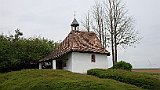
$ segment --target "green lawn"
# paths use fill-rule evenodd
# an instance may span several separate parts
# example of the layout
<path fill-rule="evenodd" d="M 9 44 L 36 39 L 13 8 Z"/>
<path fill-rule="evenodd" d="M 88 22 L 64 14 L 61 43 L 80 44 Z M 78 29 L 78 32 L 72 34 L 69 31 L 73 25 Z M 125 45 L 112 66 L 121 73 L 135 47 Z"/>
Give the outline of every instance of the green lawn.
<path fill-rule="evenodd" d="M 133 85 L 127 84 L 110 79 L 102 79 L 92 76 L 80 74 L 73 73 L 68 71 L 60 70 L 24 70 L 20 71 L 16 71 L 3 74 L 0 74 L 0 90 L 142 90 L 142 89 Z"/>

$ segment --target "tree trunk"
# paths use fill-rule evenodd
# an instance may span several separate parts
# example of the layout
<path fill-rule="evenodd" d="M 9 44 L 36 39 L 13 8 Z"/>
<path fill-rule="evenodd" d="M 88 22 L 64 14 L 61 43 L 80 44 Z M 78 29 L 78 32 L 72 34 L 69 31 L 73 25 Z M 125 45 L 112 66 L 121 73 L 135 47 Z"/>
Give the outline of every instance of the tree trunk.
<path fill-rule="evenodd" d="M 114 62 L 116 65 L 117 61 L 117 45 L 116 41 L 117 43 L 116 35 L 114 35 L 114 54 L 115 54 L 114 56 L 115 62 Z"/>
<path fill-rule="evenodd" d="M 114 51 L 114 46 L 113 35 L 113 31 L 111 31 L 111 44 L 112 52 L 112 56 L 113 66 L 115 63 L 115 58 L 114 60 L 115 56 Z"/>

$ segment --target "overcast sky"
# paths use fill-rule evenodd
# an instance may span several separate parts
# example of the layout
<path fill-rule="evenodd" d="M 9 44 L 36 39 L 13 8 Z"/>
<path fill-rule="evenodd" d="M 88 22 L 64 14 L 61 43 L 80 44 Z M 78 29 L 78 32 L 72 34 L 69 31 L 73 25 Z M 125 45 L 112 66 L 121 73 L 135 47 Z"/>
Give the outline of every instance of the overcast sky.
<path fill-rule="evenodd" d="M 0 34 L 4 33 L 5 34 L 14 34 L 14 30 L 18 28 L 23 32 L 24 36 L 27 37 L 41 36 L 55 41 L 63 40 L 71 30 L 70 25 L 74 17 L 73 16 L 74 11 L 76 11 L 76 17 L 79 22 L 84 18 L 84 14 L 89 10 L 94 3 L 95 0 L 0 0 Z M 139 31 L 142 34 L 140 34 L 143 39 L 142 38 L 140 45 L 139 43 L 135 49 L 131 47 L 124 50 L 123 49 L 119 49 L 119 60 L 124 60 L 131 63 L 132 64 L 134 68 L 160 68 L 160 9 L 160 0 L 123 0 L 124 3 L 126 3 L 126 7 L 128 10 L 130 15 L 134 17 L 136 21 L 135 25 L 136 25 L 135 29 Z M 109 66 L 111 66 L 111 58 L 109 58 Z"/>

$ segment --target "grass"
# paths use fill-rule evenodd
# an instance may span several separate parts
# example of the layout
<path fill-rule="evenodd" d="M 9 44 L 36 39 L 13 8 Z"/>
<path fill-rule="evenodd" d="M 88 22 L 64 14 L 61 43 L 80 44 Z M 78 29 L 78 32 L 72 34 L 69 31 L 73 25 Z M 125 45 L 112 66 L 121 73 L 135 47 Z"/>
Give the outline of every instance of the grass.
<path fill-rule="evenodd" d="M 133 72 L 124 70 L 110 69 L 90 69 L 92 70 L 88 70 L 87 73 L 87 74 L 99 77 L 99 78 L 112 79 L 122 82 L 138 86 L 139 87 L 146 89 L 155 90 L 160 90 L 160 74 L 152 73 L 147 73 Z"/>
<path fill-rule="evenodd" d="M 16 71 L 2 74 L 0 74 L 0 90 L 142 90 L 142 89 L 133 85 L 127 84 L 110 79 L 101 79 L 93 76 L 81 74 L 78 74 L 67 71 L 61 70 L 24 70 L 20 71 Z"/>

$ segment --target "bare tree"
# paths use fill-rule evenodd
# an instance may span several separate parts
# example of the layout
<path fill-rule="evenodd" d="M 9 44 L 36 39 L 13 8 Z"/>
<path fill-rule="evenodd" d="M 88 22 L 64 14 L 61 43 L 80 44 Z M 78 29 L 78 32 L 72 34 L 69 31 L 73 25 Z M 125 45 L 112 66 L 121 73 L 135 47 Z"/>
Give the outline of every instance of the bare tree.
<path fill-rule="evenodd" d="M 128 46 L 132 46 L 139 42 L 140 38 L 138 37 L 138 33 L 135 29 L 134 31 L 134 21 L 132 17 L 128 16 L 127 15 L 127 11 L 125 8 L 125 4 L 124 6 L 120 0 L 108 0 L 102 3 L 96 2 L 91 11 L 92 11 L 92 15 L 91 13 L 90 18 L 92 18 L 92 21 L 89 23 L 93 23 L 91 25 L 92 28 L 95 32 L 99 38 L 102 42 L 102 44 L 105 48 L 108 44 L 111 46 L 112 54 L 112 58 L 113 64 L 117 63 L 117 47 L 120 46 L 124 48 L 125 48 Z"/>
<path fill-rule="evenodd" d="M 126 48 L 128 46 L 134 45 L 136 43 L 141 39 L 138 37 L 138 33 L 135 29 L 134 31 L 134 21 L 132 17 L 128 16 L 127 15 L 127 9 L 126 11 L 124 4 L 123 6 L 120 0 L 109 0 L 106 2 L 104 2 L 105 11 L 104 12 L 106 16 L 105 17 L 107 25 L 106 23 L 107 30 L 110 32 L 111 38 L 111 42 L 112 52 L 113 52 L 112 54 L 114 58 L 111 60 L 113 60 L 113 64 L 117 63 L 117 46 L 123 46 L 121 47 Z"/>
<path fill-rule="evenodd" d="M 85 29 L 89 32 L 90 32 L 90 30 L 91 24 L 90 26 L 91 23 L 90 14 L 89 10 L 88 12 L 85 16 L 85 20 L 80 22 L 82 23 L 82 24 Z"/>
<path fill-rule="evenodd" d="M 102 3 L 101 3 L 97 1 L 96 3 L 95 1 L 95 4 L 92 9 L 90 13 L 89 11 L 88 14 L 84 17 L 86 17 L 84 21 L 82 21 L 82 25 L 88 30 L 86 31 L 90 31 L 90 29 L 94 30 L 94 31 L 97 35 L 102 43 L 102 44 L 106 49 L 107 45 L 107 42 L 106 44 L 107 39 L 106 35 L 107 37 L 107 32 L 105 26 L 105 18 L 104 11 Z"/>

